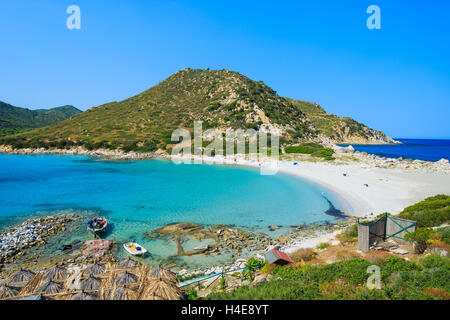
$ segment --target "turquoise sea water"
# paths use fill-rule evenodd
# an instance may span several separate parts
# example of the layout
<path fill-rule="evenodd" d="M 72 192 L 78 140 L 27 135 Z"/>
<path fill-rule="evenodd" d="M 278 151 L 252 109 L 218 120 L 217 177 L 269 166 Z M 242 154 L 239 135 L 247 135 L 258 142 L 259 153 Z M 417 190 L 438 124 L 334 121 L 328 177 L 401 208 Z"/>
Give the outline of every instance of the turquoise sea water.
<path fill-rule="evenodd" d="M 279 225 L 286 228 L 295 225 L 337 221 L 337 218 L 324 214 L 329 207 L 326 197 L 339 209 L 343 208 L 332 194 L 309 182 L 280 173 L 270 176 L 259 175 L 259 169 L 233 166 L 175 164 L 169 161 L 103 161 L 82 156 L 32 155 L 0 155 L 0 224 L 6 224 L 18 217 L 26 217 L 36 214 L 49 214 L 67 210 L 92 214 L 102 214 L 112 218 L 111 230 L 105 237 L 121 242 L 133 239 L 141 243 L 154 254 L 154 259 L 159 260 L 176 253 L 176 246 L 166 241 L 145 239 L 143 233 L 173 222 L 195 222 L 205 224 L 228 224 L 268 233 L 268 225 Z M 202 264 L 203 258 L 197 257 L 183 257 L 188 264 Z M 79 239 L 88 235 L 81 231 L 60 240 L 68 242 L 70 237 Z"/>

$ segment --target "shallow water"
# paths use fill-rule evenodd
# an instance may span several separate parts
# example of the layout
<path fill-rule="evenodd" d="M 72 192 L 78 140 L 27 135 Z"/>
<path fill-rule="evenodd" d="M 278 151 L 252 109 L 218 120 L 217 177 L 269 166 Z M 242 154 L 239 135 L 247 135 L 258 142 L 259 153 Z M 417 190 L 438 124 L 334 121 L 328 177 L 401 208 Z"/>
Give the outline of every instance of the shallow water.
<path fill-rule="evenodd" d="M 152 160 L 146 161 L 102 161 L 83 156 L 31 155 L 0 155 L 0 224 L 9 225 L 18 218 L 56 213 L 67 210 L 85 215 L 101 214 L 112 218 L 112 225 L 105 238 L 123 242 L 134 239 L 152 252 L 154 263 L 176 253 L 176 244 L 160 239 L 154 240 L 146 239 L 143 233 L 173 222 L 195 222 L 208 225 L 215 224 L 227 224 L 267 233 L 270 225 L 283 226 L 277 233 L 285 231 L 289 226 L 325 222 L 335 222 L 339 219 L 324 213 L 329 209 L 328 198 L 338 210 L 343 208 L 334 196 L 318 186 L 297 178 L 280 173 L 270 176 L 259 175 L 259 169 L 233 166 L 175 164 L 169 161 Z M 208 257 L 193 256 L 180 258 L 188 264 L 198 266 L 211 264 L 211 258 L 216 263 L 226 262 L 228 256 Z M 73 239 L 88 238 L 82 227 L 54 242 L 55 246 Z M 200 243 L 192 240 L 185 245 L 192 248 Z M 116 254 L 125 257 L 126 253 L 120 246 Z M 48 249 L 50 255 L 54 247 Z"/>

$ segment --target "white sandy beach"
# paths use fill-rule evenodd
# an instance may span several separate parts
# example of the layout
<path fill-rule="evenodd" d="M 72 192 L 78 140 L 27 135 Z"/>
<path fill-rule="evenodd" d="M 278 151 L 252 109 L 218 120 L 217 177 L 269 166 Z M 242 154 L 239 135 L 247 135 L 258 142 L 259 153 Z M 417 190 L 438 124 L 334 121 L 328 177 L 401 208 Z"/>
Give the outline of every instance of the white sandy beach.
<path fill-rule="evenodd" d="M 359 217 L 372 213 L 375 215 L 386 212 L 397 214 L 406 207 L 420 201 L 429 196 L 440 194 L 450 194 L 450 174 L 419 171 L 408 171 L 400 169 L 388 169 L 372 167 L 362 163 L 347 165 L 335 165 L 324 162 L 315 163 L 307 162 L 299 162 L 294 166 L 292 162 L 280 161 L 280 171 L 301 177 L 317 183 L 337 193 L 349 204 L 352 210 L 349 214 Z M 342 173 L 347 173 L 346 177 Z"/>

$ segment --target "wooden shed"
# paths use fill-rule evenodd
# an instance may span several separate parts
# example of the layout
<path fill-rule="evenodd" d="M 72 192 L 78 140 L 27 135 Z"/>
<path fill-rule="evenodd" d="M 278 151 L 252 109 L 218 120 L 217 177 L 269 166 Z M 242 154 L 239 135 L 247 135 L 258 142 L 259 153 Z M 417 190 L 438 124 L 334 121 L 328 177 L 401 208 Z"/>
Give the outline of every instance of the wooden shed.
<path fill-rule="evenodd" d="M 293 263 L 293 262 L 287 254 L 278 250 L 274 249 L 271 250 L 264 254 L 264 258 L 271 264 L 284 265 Z"/>

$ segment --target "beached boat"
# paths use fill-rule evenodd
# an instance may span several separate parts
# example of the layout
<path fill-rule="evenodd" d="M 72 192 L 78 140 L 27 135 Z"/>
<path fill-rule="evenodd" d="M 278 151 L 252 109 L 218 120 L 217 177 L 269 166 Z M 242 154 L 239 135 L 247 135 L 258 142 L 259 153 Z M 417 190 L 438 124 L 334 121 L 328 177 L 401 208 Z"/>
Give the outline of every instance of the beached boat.
<path fill-rule="evenodd" d="M 143 247 L 137 243 L 133 242 L 128 242 L 123 245 L 125 250 L 132 255 L 145 255 L 147 252 L 147 250 Z"/>
<path fill-rule="evenodd" d="M 108 225 L 108 221 L 107 218 L 103 217 L 89 217 L 86 221 L 87 226 L 87 230 L 93 233 L 95 237 L 98 237 L 106 231 Z"/>

